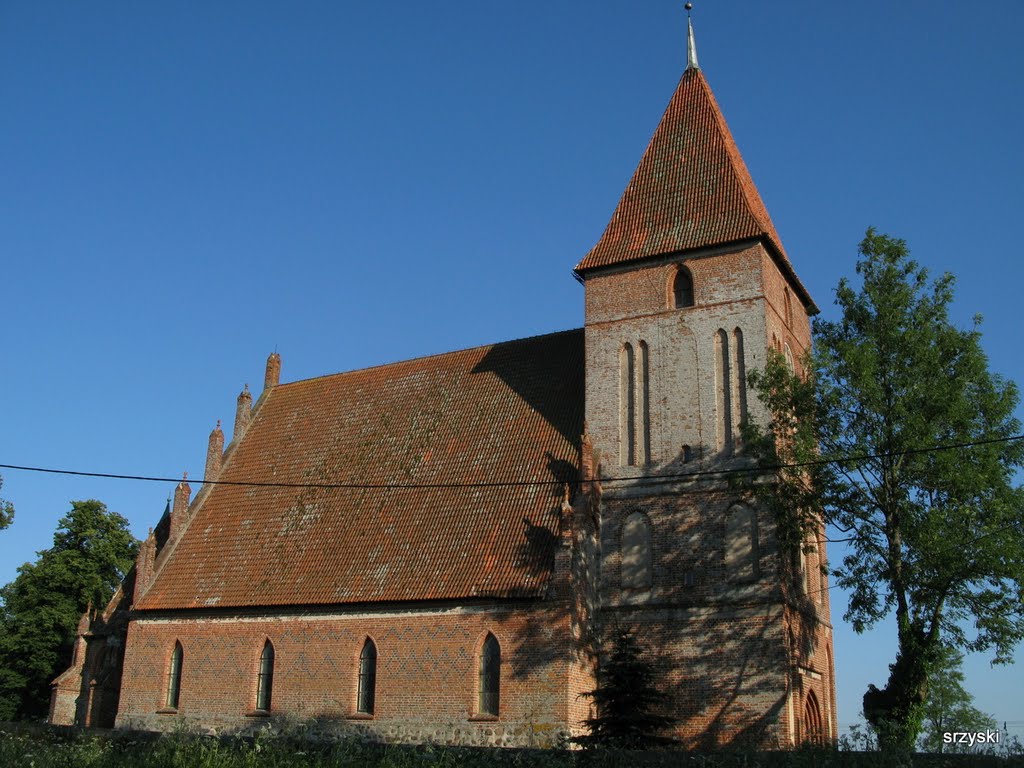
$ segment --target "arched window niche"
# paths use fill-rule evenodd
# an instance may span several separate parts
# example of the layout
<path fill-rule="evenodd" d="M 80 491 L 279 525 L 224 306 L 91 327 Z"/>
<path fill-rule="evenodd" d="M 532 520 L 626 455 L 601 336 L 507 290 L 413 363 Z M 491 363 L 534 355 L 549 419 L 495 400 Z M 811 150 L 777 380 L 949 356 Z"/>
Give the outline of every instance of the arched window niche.
<path fill-rule="evenodd" d="M 267 638 L 261 653 L 257 678 L 256 711 L 261 712 L 270 712 L 272 704 L 273 678 L 274 673 L 275 653 L 273 644 Z"/>
<path fill-rule="evenodd" d="M 716 424 L 716 446 L 720 455 L 724 457 L 732 456 L 734 447 L 733 381 L 729 336 L 725 329 L 718 329 L 713 338 L 716 391 L 715 396 Z"/>
<path fill-rule="evenodd" d="M 637 511 L 628 515 L 622 525 L 620 540 L 621 564 L 621 586 L 624 591 L 637 591 L 650 590 L 653 582 L 652 543 L 651 522 L 644 513 Z"/>
<path fill-rule="evenodd" d="M 754 510 L 745 504 L 737 502 L 730 507 L 726 514 L 725 555 L 726 566 L 729 580 L 733 582 L 750 582 L 756 580 L 759 576 L 759 534 L 756 514 Z"/>
<path fill-rule="evenodd" d="M 822 721 L 821 711 L 816 697 L 814 691 L 809 691 L 805 700 L 804 713 L 804 725 L 803 742 L 814 745 L 820 745 L 824 743 L 824 732 Z"/>
<path fill-rule="evenodd" d="M 635 446 L 635 368 L 634 351 L 632 345 L 627 342 L 620 347 L 619 356 L 620 373 L 619 380 L 619 436 L 620 464 L 624 466 L 631 466 L 636 463 Z"/>
<path fill-rule="evenodd" d="M 638 372 L 639 376 L 637 391 L 640 401 L 638 410 L 640 419 L 637 449 L 634 454 L 638 456 L 638 464 L 647 465 L 651 463 L 650 374 L 650 349 L 646 341 L 642 340 L 638 344 L 639 358 Z"/>
<path fill-rule="evenodd" d="M 367 637 L 360 652 L 357 692 L 356 710 L 358 714 L 370 715 L 374 714 L 375 706 L 376 673 L 377 669 L 377 649 L 373 640 Z"/>
<path fill-rule="evenodd" d="M 692 275 L 684 265 L 677 265 L 672 274 L 670 288 L 670 308 L 679 309 L 695 306 L 694 294 L 694 285 Z"/>
<path fill-rule="evenodd" d="M 501 654 L 500 645 L 496 637 L 490 631 L 484 640 L 480 649 L 479 662 L 477 708 L 477 714 L 486 717 L 498 717 L 500 706 L 500 686 Z"/>
<path fill-rule="evenodd" d="M 168 667 L 165 706 L 168 709 L 176 711 L 179 707 L 181 678 L 183 659 L 183 650 L 180 641 L 176 641 L 171 655 Z"/>

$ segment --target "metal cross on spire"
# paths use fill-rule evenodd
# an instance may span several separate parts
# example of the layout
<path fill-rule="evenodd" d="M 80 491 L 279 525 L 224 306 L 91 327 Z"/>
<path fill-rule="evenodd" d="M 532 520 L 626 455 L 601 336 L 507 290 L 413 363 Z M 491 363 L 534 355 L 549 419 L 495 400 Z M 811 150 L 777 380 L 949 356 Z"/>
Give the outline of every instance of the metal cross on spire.
<path fill-rule="evenodd" d="M 693 7 L 692 2 L 686 2 L 684 7 L 687 12 L 688 19 L 687 50 L 687 70 L 692 69 L 699 70 L 693 28 L 690 13 Z"/>

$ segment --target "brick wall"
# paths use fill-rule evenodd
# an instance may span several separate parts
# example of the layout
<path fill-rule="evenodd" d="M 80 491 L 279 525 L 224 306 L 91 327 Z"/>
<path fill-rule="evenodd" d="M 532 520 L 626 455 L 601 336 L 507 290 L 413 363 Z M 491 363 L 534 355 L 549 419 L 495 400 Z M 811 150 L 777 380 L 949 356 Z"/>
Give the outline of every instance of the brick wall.
<path fill-rule="evenodd" d="M 607 491 L 602 503 L 602 570 L 603 622 L 606 627 L 618 623 L 636 627 L 638 638 L 665 670 L 661 684 L 666 697 L 665 713 L 679 719 L 676 735 L 689 748 L 753 747 L 768 748 L 787 746 L 785 708 L 790 666 L 786 654 L 780 567 L 769 521 L 759 519 L 756 577 L 737 580 L 726 566 L 725 538 L 726 514 L 736 499 L 735 494 L 721 484 L 693 483 L 664 487 L 664 493 L 643 495 L 636 488 L 623 492 Z M 651 519 L 654 574 L 650 591 L 622 588 L 620 531 L 626 516 L 640 509 Z"/>
<path fill-rule="evenodd" d="M 259 657 L 267 638 L 274 644 L 275 658 L 271 712 L 299 719 L 320 719 L 397 741 L 511 745 L 549 745 L 559 742 L 574 725 L 569 718 L 569 616 L 563 604 L 532 603 L 518 607 L 424 609 L 389 612 L 300 614 L 252 617 L 221 615 L 137 619 L 130 624 L 118 727 L 167 730 L 182 722 L 207 730 L 243 730 L 264 724 L 267 718 L 254 716 Z M 490 631 L 501 645 L 500 709 L 498 719 L 477 717 L 478 649 Z M 375 712 L 369 720 L 355 714 L 359 654 L 367 637 L 373 638 L 378 651 Z M 165 711 L 168 667 L 175 642 L 181 642 L 184 653 L 178 711 Z"/>
<path fill-rule="evenodd" d="M 647 472 L 683 468 L 685 445 L 690 447 L 692 459 L 718 459 L 716 441 L 716 399 L 720 382 L 716 380 L 714 337 L 720 328 L 728 334 L 731 344 L 737 327 L 743 334 L 745 371 L 765 365 L 767 345 L 766 311 L 762 272 L 767 256 L 760 243 L 727 250 L 710 250 L 683 262 L 693 275 L 695 306 L 678 310 L 670 305 L 670 287 L 678 262 L 670 260 L 633 269 L 589 276 L 586 283 L 586 417 L 596 450 L 600 451 L 605 477 L 640 476 Z M 636 348 L 642 339 L 649 349 L 651 467 L 622 467 L 619 457 L 619 352 L 626 342 Z M 736 412 L 732 429 L 737 433 L 740 414 Z M 757 415 L 758 404 L 748 403 L 752 415 Z"/>
<path fill-rule="evenodd" d="M 788 342 L 796 359 L 810 349 L 811 338 L 809 317 L 805 308 L 774 262 L 768 255 L 764 252 L 761 265 L 762 289 L 766 301 L 767 329 L 766 344 L 770 344 L 773 338 L 778 339 L 780 345 Z M 786 288 L 789 288 L 790 322 L 786 322 Z"/>
<path fill-rule="evenodd" d="M 679 719 L 676 735 L 690 748 L 718 748 L 724 746 L 786 747 L 802 742 L 808 729 L 803 717 L 808 694 L 813 691 L 821 710 L 824 739 L 835 739 L 836 720 L 827 583 L 820 570 L 825 544 L 807 556 L 807 587 L 798 589 L 790 558 L 779 551 L 772 521 L 751 505 L 753 550 L 749 557 L 725 550 L 739 531 L 729 511 L 744 500 L 725 478 L 677 475 L 743 467 L 738 427 L 743 414 L 765 424 L 767 414 L 745 388 L 747 372 L 765 366 L 769 347 L 788 345 L 796 362 L 810 345 L 810 321 L 801 302 L 761 243 L 747 243 L 603 271 L 586 279 L 586 419 L 596 452 L 601 456 L 600 557 L 601 625 L 631 624 L 655 660 L 664 665 L 665 712 Z M 643 341 L 648 351 L 649 462 L 624 463 L 621 445 L 623 404 L 620 353 L 626 343 L 636 350 Z M 653 575 L 649 589 L 623 588 L 621 531 L 626 517 L 640 511 L 650 522 Z M 693 276 L 694 306 L 675 309 L 670 287 L 681 263 Z M 634 403 L 636 431 L 641 430 L 642 407 Z"/>

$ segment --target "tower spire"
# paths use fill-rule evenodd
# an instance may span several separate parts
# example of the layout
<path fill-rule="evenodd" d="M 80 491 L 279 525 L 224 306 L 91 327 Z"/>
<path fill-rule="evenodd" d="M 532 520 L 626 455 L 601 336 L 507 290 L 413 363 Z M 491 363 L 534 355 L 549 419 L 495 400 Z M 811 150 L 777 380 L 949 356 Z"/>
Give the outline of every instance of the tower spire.
<path fill-rule="evenodd" d="M 688 19 L 687 20 L 688 29 L 687 40 L 687 70 L 699 70 L 700 68 L 698 63 L 692 21 L 690 15 L 693 5 L 691 2 L 686 2 L 684 7 L 687 12 Z"/>

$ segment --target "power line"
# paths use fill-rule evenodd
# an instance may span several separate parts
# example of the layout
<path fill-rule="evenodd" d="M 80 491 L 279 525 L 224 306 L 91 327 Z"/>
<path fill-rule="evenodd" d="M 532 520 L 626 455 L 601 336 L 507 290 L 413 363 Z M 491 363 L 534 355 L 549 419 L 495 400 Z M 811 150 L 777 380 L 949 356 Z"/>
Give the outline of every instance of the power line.
<path fill-rule="evenodd" d="M 831 458 L 753 467 L 746 467 L 646 475 L 634 478 L 606 478 L 599 481 L 604 483 L 658 480 L 671 481 L 700 477 L 745 474 L 760 474 L 781 469 L 861 462 L 875 459 L 935 452 L 1024 440 L 1024 435 L 1012 436 L 952 444 L 946 444 L 897 452 L 854 455 L 849 457 Z M 565 485 L 563 480 L 469 482 L 465 483 L 389 483 L 377 484 L 355 483 L 298 483 L 284 482 L 209 480 L 193 480 L 200 485 L 227 485 L 257 487 L 277 487 L 327 489 L 419 489 L 501 487 L 527 486 L 532 487 Z M 5 464 L 0 464 L 0 468 L 14 470 L 88 477 L 160 482 L 179 482 L 179 478 L 94 472 Z"/>
<path fill-rule="evenodd" d="M 846 457 L 817 459 L 799 462 L 674 473 L 644 475 L 636 477 L 602 479 L 582 482 L 625 483 L 641 480 L 646 482 L 665 483 L 711 476 L 719 477 L 735 475 L 759 475 L 778 470 L 837 464 L 857 463 L 871 460 L 952 450 L 1024 440 L 1024 434 L 1013 436 L 934 446 L 887 453 L 862 454 Z M 523 487 L 564 486 L 566 480 L 546 480 L 528 481 L 522 480 L 452 483 L 327 483 L 215 480 L 193 480 L 195 484 L 256 487 L 375 490 Z M 181 479 L 173 477 L 134 475 L 119 473 L 94 472 L 10 464 L 0 464 L 0 469 L 96 478 L 177 483 Z"/>

